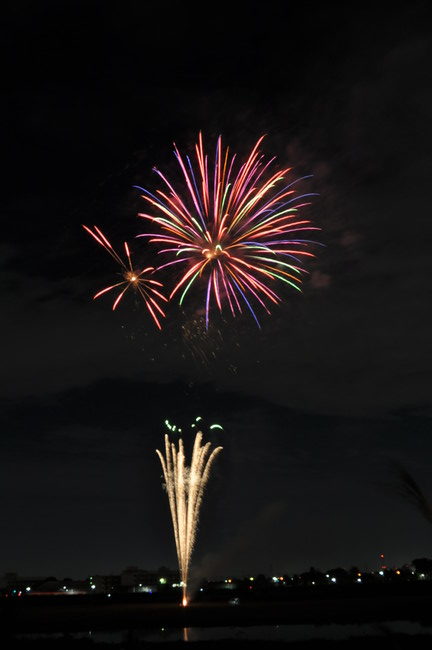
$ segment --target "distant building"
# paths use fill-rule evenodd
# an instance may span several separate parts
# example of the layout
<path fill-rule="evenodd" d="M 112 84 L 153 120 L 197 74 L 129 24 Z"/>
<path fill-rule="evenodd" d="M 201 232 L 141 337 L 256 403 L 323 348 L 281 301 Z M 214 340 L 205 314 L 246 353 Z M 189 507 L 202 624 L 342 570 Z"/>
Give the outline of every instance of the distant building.
<path fill-rule="evenodd" d="M 160 567 L 157 571 L 139 569 L 137 566 L 129 566 L 121 573 L 121 586 L 127 591 L 135 593 L 151 593 L 165 588 L 165 585 L 171 587 L 175 584 L 179 584 L 179 573 L 165 567 Z"/>
<path fill-rule="evenodd" d="M 29 577 L 20 576 L 15 572 L 8 572 L 3 575 L 2 582 L 2 589 L 8 594 L 21 596 L 21 595 L 30 593 L 36 587 L 45 582 L 48 578 L 39 576 L 27 576 Z"/>
<path fill-rule="evenodd" d="M 15 572 L 7 572 L 2 575 L 1 581 L 1 587 L 7 590 L 16 588 L 20 588 L 33 585 L 41 583 L 48 578 L 41 576 L 36 576 L 26 577 L 20 576 Z"/>
<path fill-rule="evenodd" d="M 20 596 L 47 595 L 67 595 L 86 594 L 87 590 L 85 581 L 75 581 L 67 578 L 62 580 L 58 580 L 54 577 L 28 576 L 20 576 L 16 573 L 9 572 L 4 574 L 2 580 L 2 588 L 7 594 Z"/>
<path fill-rule="evenodd" d="M 111 575 L 98 575 L 90 576 L 88 583 L 87 588 L 90 593 L 101 593 L 108 594 L 117 593 L 121 591 L 121 575 Z"/>

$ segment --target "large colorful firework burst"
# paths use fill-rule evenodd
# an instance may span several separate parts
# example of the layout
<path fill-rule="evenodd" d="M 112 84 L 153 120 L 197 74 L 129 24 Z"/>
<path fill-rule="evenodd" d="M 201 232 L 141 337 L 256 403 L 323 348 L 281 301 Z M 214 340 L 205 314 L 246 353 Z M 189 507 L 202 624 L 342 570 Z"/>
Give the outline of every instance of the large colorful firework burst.
<path fill-rule="evenodd" d="M 156 300 L 158 299 L 167 302 L 167 298 L 155 287 L 163 287 L 161 283 L 149 277 L 154 272 L 154 267 L 147 267 L 140 270 L 133 266 L 132 260 L 128 244 L 124 241 L 124 246 L 127 259 L 127 264 L 115 250 L 107 238 L 97 226 L 94 226 L 94 231 L 90 228 L 84 225 L 82 226 L 113 258 L 121 266 L 123 280 L 107 287 L 96 293 L 93 298 L 95 299 L 114 289 L 119 288 L 119 293 L 114 301 L 112 309 L 115 310 L 126 292 L 130 288 L 137 292 L 143 300 L 155 323 L 161 330 L 160 317 L 166 315 Z"/>
<path fill-rule="evenodd" d="M 308 250 L 311 240 L 301 238 L 302 231 L 317 230 L 308 219 L 299 217 L 298 211 L 311 203 L 306 199 L 314 194 L 297 194 L 295 185 L 306 177 L 285 181 L 292 168 L 269 170 L 275 158 L 265 161 L 259 148 L 264 136 L 260 137 L 245 162 L 239 165 L 235 155 L 230 156 L 229 148 L 223 149 L 221 136 L 217 142 L 214 163 L 210 162 L 204 150 L 201 132 L 195 148 L 196 159 L 195 168 L 189 156 L 182 157 L 176 145 L 174 151 L 188 191 L 178 192 L 164 174 L 155 168 L 166 187 L 153 193 L 139 186 L 144 198 L 153 208 L 153 214 L 143 213 L 138 215 L 158 225 L 158 231 L 139 235 L 160 246 L 159 252 L 168 254 L 172 258 L 157 269 L 178 265 L 182 270 L 169 298 L 181 291 L 180 305 L 190 288 L 201 278 L 205 278 L 205 302 L 206 324 L 208 329 L 211 301 L 215 302 L 220 312 L 226 304 L 234 317 L 246 306 L 260 327 L 253 303 L 258 303 L 269 313 L 269 303 L 279 303 L 282 299 L 275 289 L 276 282 L 281 281 L 300 291 L 303 258 L 315 256 Z"/>

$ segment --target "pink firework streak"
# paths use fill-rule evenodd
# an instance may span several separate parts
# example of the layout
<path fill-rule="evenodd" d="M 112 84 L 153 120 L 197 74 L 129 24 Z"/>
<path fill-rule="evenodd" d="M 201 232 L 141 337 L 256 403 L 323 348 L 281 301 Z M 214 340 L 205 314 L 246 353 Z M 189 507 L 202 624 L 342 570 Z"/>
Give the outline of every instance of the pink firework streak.
<path fill-rule="evenodd" d="M 113 258 L 122 267 L 122 275 L 124 279 L 122 281 L 109 286 L 96 293 L 93 298 L 95 299 L 116 288 L 120 289 L 111 309 L 115 310 L 119 304 L 127 290 L 131 288 L 139 293 L 158 328 L 161 329 L 159 318 L 166 316 L 158 303 L 156 298 L 167 302 L 167 298 L 154 287 L 163 287 L 162 283 L 148 277 L 154 271 L 154 267 L 148 267 L 141 270 L 134 269 L 128 245 L 125 241 L 124 246 L 127 259 L 126 264 L 99 228 L 94 225 L 94 232 L 88 227 L 83 224 L 83 227 Z"/>
<path fill-rule="evenodd" d="M 180 305 L 189 290 L 201 278 L 205 279 L 206 325 L 208 329 L 211 302 L 221 311 L 225 305 L 235 317 L 246 306 L 260 328 L 253 302 L 257 303 L 269 314 L 269 303 L 279 304 L 281 298 L 276 291 L 278 283 L 284 283 L 300 291 L 302 264 L 306 257 L 315 257 L 307 248 L 314 242 L 299 237 L 304 231 L 319 230 L 311 225 L 309 220 L 299 217 L 298 211 L 311 203 L 305 199 L 315 194 L 297 194 L 295 187 L 300 178 L 286 184 L 285 177 L 292 168 L 270 171 L 274 158 L 266 162 L 259 149 L 264 136 L 259 139 L 244 164 L 236 164 L 236 155 L 230 156 L 229 148 L 223 149 L 221 137 L 217 141 L 214 163 L 210 162 L 204 150 L 201 132 L 195 148 L 196 160 L 194 165 L 188 155 L 183 157 L 175 145 L 174 152 L 181 170 L 185 190 L 181 195 L 158 169 L 154 169 L 164 182 L 165 188 L 153 194 L 141 187 L 136 187 L 144 192 L 143 197 L 151 206 L 153 214 L 140 213 L 139 216 L 159 226 L 158 232 L 139 234 L 160 246 L 160 252 L 168 255 L 172 258 L 157 269 L 178 265 L 182 272 L 169 298 L 181 291 Z"/>

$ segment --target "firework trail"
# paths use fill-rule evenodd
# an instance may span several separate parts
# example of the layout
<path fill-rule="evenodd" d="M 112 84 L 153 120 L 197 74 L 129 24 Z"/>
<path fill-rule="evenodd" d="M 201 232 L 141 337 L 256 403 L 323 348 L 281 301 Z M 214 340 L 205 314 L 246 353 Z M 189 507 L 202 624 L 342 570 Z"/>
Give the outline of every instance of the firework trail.
<path fill-rule="evenodd" d="M 299 210 L 310 204 L 308 198 L 315 194 L 297 194 L 295 185 L 306 177 L 287 182 L 285 178 L 292 168 L 269 171 L 275 158 L 265 161 L 259 149 L 264 136 L 259 139 L 244 164 L 237 164 L 236 155 L 230 156 L 229 148 L 223 149 L 221 137 L 218 138 L 214 162 L 210 161 L 204 151 L 202 134 L 195 147 L 196 161 L 193 165 L 189 156 L 183 157 L 175 145 L 174 151 L 186 188 L 183 194 L 178 192 L 167 178 L 158 169 L 154 169 L 165 185 L 165 190 L 157 190 L 156 195 L 138 186 L 152 210 L 152 215 L 144 212 L 138 215 L 158 226 L 158 231 L 139 235 L 160 246 L 159 252 L 168 254 L 171 258 L 158 269 L 180 264 L 181 274 L 171 293 L 170 299 L 180 291 L 180 305 L 191 287 L 201 278 L 205 278 L 205 302 L 206 324 L 208 328 L 211 303 L 216 304 L 220 312 L 226 307 L 234 316 L 247 308 L 260 328 L 254 303 L 258 304 L 269 314 L 269 303 L 278 304 L 282 299 L 273 287 L 278 283 L 284 283 L 300 292 L 301 274 L 307 271 L 301 266 L 304 258 L 315 256 L 307 248 L 315 242 L 303 238 L 302 232 L 320 229 L 311 225 L 309 220 L 298 216 Z"/>
<path fill-rule="evenodd" d="M 140 295 L 158 328 L 161 329 L 159 318 L 166 316 L 158 303 L 156 297 L 163 301 L 167 302 L 167 298 L 154 287 L 163 287 L 162 283 L 147 277 L 154 271 L 154 267 L 148 267 L 141 270 L 138 270 L 133 267 L 132 260 L 128 244 L 124 241 L 124 246 L 127 259 L 127 264 L 114 249 L 111 244 L 99 228 L 94 225 L 94 232 L 88 227 L 83 224 L 83 227 L 113 258 L 121 267 L 123 279 L 122 281 L 109 286 L 103 289 L 94 295 L 93 300 L 116 288 L 121 289 L 114 302 L 112 309 L 115 310 L 126 292 L 130 287 Z"/>
<path fill-rule="evenodd" d="M 182 605 L 186 606 L 188 602 L 188 582 L 191 557 L 195 542 L 200 511 L 204 490 L 208 481 L 212 464 L 223 447 L 217 447 L 210 452 L 211 442 L 201 445 L 203 436 L 202 432 L 198 432 L 195 437 L 190 468 L 185 463 L 185 457 L 183 440 L 179 438 L 178 449 L 169 439 L 168 435 L 165 435 L 165 457 L 160 451 L 156 450 L 162 466 L 172 519 L 177 555 L 183 592 Z"/>

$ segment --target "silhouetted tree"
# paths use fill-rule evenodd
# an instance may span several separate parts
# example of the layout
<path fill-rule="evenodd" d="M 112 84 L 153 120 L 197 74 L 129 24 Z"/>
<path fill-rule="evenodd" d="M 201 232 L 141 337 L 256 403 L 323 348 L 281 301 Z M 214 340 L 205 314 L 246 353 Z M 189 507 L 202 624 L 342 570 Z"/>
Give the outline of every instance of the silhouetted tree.
<path fill-rule="evenodd" d="M 350 579 L 349 574 L 347 570 L 341 567 L 337 567 L 333 569 L 332 569 L 327 572 L 330 576 L 335 577 L 337 581 L 337 583 L 344 584 L 350 582 Z"/>
<path fill-rule="evenodd" d="M 394 463 L 393 466 L 398 478 L 398 493 L 411 503 L 415 505 L 423 516 L 432 524 L 432 505 L 415 480 L 405 467 L 398 463 Z"/>
<path fill-rule="evenodd" d="M 432 559 L 426 558 L 413 559 L 412 564 L 415 569 L 416 573 L 423 574 L 429 578 L 427 579 L 432 579 Z"/>

